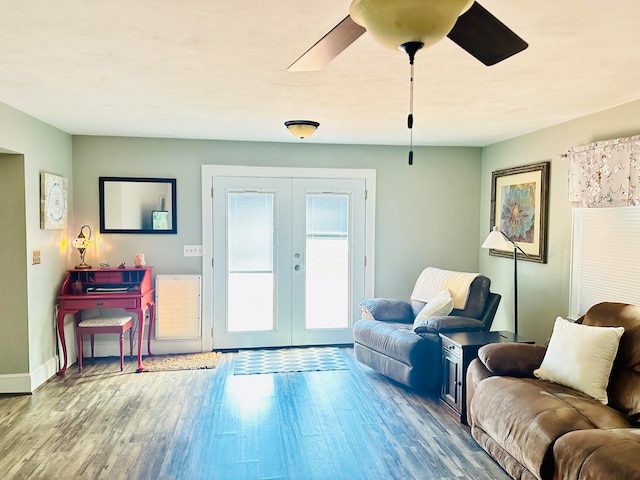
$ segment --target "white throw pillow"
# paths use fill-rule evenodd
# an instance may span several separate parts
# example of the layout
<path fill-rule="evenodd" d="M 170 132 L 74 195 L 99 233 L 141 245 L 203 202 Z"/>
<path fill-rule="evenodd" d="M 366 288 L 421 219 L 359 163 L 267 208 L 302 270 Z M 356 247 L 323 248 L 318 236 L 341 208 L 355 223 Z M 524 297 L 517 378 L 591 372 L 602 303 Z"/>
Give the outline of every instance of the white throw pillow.
<path fill-rule="evenodd" d="M 428 302 L 422 309 L 415 318 L 413 326 L 414 330 L 419 327 L 425 326 L 429 318 L 436 316 L 446 316 L 452 313 L 454 302 L 448 289 L 442 291 Z"/>
<path fill-rule="evenodd" d="M 624 331 L 624 327 L 606 327 L 590 326 L 574 323 L 557 316 L 549 343 L 541 366 L 533 372 L 536 377 L 576 389 L 600 401 L 604 404 L 608 404 L 607 388 L 612 367 L 618 348 L 620 339 Z"/>

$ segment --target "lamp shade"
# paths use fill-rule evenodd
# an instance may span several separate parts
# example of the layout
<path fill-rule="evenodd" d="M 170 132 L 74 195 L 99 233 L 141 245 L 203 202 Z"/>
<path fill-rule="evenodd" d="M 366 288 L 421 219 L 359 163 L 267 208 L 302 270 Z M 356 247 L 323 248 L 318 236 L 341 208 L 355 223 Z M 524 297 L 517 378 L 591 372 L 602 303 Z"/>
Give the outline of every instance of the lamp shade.
<path fill-rule="evenodd" d="M 493 229 L 487 237 L 481 246 L 483 248 L 490 249 L 507 250 L 507 251 L 511 250 L 515 247 L 510 244 L 502 233 L 498 230 L 497 226 L 494 226 Z"/>
<path fill-rule="evenodd" d="M 284 124 L 293 135 L 302 139 L 308 137 L 314 133 L 319 126 L 318 122 L 307 120 L 293 120 L 287 121 Z"/>
<path fill-rule="evenodd" d="M 460 15 L 468 10 L 474 1 L 472 0 L 353 0 L 349 12 L 352 19 L 358 24 L 365 28 L 370 35 L 380 44 L 391 49 L 396 49 L 401 45 L 408 42 L 422 42 L 425 47 L 435 44 L 447 35 L 452 29 Z"/>
<path fill-rule="evenodd" d="M 79 250 L 81 249 L 85 249 L 89 246 L 90 242 L 90 239 L 85 237 L 81 232 L 78 237 L 75 238 L 72 243 L 73 247 Z"/>
<path fill-rule="evenodd" d="M 91 228 L 87 225 L 83 225 L 78 235 L 72 242 L 72 246 L 77 249 L 80 254 L 81 259 L 81 263 L 74 268 L 81 269 L 88 269 L 92 266 L 85 263 L 85 253 L 90 244 L 91 234 Z M 83 233 L 86 228 L 88 231 L 88 237 Z"/>

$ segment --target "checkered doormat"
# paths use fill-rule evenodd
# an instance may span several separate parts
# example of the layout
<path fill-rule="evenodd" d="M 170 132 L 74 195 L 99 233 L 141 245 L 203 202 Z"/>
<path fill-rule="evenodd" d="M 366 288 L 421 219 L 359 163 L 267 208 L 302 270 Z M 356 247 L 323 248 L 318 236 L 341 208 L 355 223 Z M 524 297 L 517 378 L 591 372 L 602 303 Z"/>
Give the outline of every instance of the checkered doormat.
<path fill-rule="evenodd" d="M 233 375 L 244 375 L 274 373 L 340 370 L 348 370 L 349 368 L 338 348 L 332 347 L 307 347 L 301 348 L 266 349 L 256 350 L 241 350 L 238 354 Z"/>

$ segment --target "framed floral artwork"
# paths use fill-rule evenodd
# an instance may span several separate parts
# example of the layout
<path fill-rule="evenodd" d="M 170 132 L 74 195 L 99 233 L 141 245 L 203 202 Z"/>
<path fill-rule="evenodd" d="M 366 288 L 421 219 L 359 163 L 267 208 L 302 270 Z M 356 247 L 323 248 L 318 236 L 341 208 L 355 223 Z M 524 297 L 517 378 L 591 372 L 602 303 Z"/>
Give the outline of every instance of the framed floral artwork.
<path fill-rule="evenodd" d="M 539 163 L 495 171 L 492 174 L 490 230 L 495 226 L 514 241 L 527 255 L 517 252 L 518 259 L 541 263 L 547 263 L 547 238 L 549 179 L 550 162 Z M 513 250 L 506 250 L 490 249 L 490 255 L 508 257 L 513 258 Z"/>
<path fill-rule="evenodd" d="M 64 177 L 44 172 L 43 171 L 40 175 L 41 209 L 40 221 L 42 229 L 65 229 L 67 226 L 67 179 Z"/>

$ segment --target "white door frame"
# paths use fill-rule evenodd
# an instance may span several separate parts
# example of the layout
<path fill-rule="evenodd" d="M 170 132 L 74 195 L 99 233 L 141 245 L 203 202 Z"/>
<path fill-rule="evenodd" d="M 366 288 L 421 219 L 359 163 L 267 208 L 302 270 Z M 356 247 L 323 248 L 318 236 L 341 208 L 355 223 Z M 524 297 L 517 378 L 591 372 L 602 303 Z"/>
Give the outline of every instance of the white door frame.
<path fill-rule="evenodd" d="M 343 169 L 280 167 L 262 167 L 219 165 L 202 165 L 202 243 L 203 247 L 202 268 L 203 277 L 202 300 L 202 329 L 203 351 L 209 351 L 213 349 L 213 200 L 213 176 L 230 176 L 300 178 L 327 178 L 331 179 L 354 178 L 365 179 L 367 198 L 365 205 L 365 298 L 372 297 L 374 290 L 375 255 L 375 210 L 376 188 L 376 171 L 372 169 Z"/>

